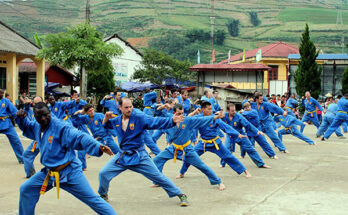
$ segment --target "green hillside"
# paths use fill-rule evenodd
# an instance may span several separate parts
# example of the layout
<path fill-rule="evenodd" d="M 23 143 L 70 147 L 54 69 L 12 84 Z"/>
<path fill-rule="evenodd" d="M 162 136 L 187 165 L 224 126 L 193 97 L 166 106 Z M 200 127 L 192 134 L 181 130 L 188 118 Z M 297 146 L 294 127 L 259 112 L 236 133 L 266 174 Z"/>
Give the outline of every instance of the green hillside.
<path fill-rule="evenodd" d="M 317 46 L 326 53 L 341 52 L 341 38 L 346 35 L 346 42 L 348 38 L 348 7 L 347 0 L 246 0 L 242 1 L 226 0 L 214 0 L 215 30 L 225 30 L 227 34 L 224 44 L 215 46 L 217 62 L 226 58 L 228 50 L 232 50 L 233 54 L 239 52 L 245 48 L 246 50 L 280 40 L 298 46 L 305 23 L 308 23 L 311 31 L 311 36 Z M 139 42 L 137 46 L 140 50 L 147 46 L 148 42 L 167 34 L 182 35 L 189 29 L 202 29 L 210 32 L 210 23 L 211 9 L 209 0 L 129 0 L 125 1 L 115 0 L 90 0 L 91 24 L 106 35 L 117 33 L 126 39 L 133 38 L 132 42 Z M 60 0 L 56 1 L 46 0 L 32 0 L 22 1 L 0 0 L 0 20 L 31 39 L 35 33 L 42 35 L 61 31 L 68 26 L 83 22 L 85 18 L 85 0 Z M 226 23 L 231 18 L 240 20 L 240 32 L 238 37 L 233 37 L 228 34 Z M 197 46 L 201 51 L 201 58 L 204 63 L 210 60 L 210 41 L 204 42 L 198 42 Z M 261 22 L 259 26 L 255 27 L 251 24 L 249 14 L 252 11 L 256 12 Z M 337 8 L 341 9 L 343 25 L 336 25 L 337 15 Z M 196 57 L 192 56 L 191 61 Z"/>

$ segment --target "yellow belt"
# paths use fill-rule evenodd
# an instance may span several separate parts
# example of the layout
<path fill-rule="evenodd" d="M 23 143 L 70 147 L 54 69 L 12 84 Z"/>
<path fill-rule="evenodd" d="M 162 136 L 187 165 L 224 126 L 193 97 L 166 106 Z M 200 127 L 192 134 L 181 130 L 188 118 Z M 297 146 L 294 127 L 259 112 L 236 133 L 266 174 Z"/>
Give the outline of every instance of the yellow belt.
<path fill-rule="evenodd" d="M 54 177 L 56 182 L 57 194 L 57 199 L 59 199 L 59 195 L 60 185 L 59 180 L 60 180 L 59 176 L 60 178 L 59 172 L 71 163 L 70 161 L 65 164 L 58 166 L 54 171 L 50 170 L 49 170 L 47 175 L 46 176 L 40 191 L 40 195 L 46 194 L 45 193 L 48 185 L 49 179 L 50 177 Z"/>
<path fill-rule="evenodd" d="M 311 114 L 311 117 L 313 117 L 313 113 L 314 113 L 318 110 L 316 110 L 309 112 L 307 110 L 307 115 L 310 114 Z"/>
<path fill-rule="evenodd" d="M 348 114 L 348 112 L 344 111 L 337 111 L 339 112 Z"/>
<path fill-rule="evenodd" d="M 151 109 L 151 107 L 149 106 L 144 107 L 147 109 Z"/>
<path fill-rule="evenodd" d="M 285 108 L 287 108 L 291 110 L 293 109 L 291 108 L 286 106 Z"/>
<path fill-rule="evenodd" d="M 205 151 L 205 145 L 208 144 L 214 144 L 216 149 L 219 150 L 219 147 L 217 143 L 216 142 L 217 139 L 219 139 L 219 136 L 216 137 L 212 139 L 208 140 L 206 140 L 202 139 L 202 141 L 204 144 L 204 153 Z"/>
<path fill-rule="evenodd" d="M 176 148 L 174 154 L 174 163 L 176 163 L 177 155 L 177 151 L 179 150 L 183 152 L 183 153 L 182 157 L 184 161 L 184 159 L 185 153 L 184 148 L 188 146 L 191 142 L 191 140 L 190 140 L 183 145 L 179 145 L 172 143 L 172 145 Z"/>
<path fill-rule="evenodd" d="M 68 115 L 66 115 L 63 120 L 65 121 L 69 118 Z"/>
<path fill-rule="evenodd" d="M 292 129 L 291 131 L 292 126 L 288 127 L 285 127 L 285 132 L 290 131 L 290 133 L 292 133 Z"/>
<path fill-rule="evenodd" d="M 37 144 L 37 141 L 34 141 L 33 148 L 32 146 L 31 152 L 34 152 Z"/>
<path fill-rule="evenodd" d="M 0 120 L 4 120 L 3 121 L 10 116 L 3 116 L 5 117 L 0 117 Z"/>
<path fill-rule="evenodd" d="M 112 114 L 113 119 L 114 118 L 119 116 L 116 114 Z"/>

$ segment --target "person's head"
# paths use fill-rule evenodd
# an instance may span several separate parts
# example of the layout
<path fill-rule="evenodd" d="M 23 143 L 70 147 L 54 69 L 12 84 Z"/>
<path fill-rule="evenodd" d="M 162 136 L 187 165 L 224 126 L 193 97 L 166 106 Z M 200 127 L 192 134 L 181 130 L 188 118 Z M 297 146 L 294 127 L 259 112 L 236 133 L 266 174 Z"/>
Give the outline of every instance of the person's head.
<path fill-rule="evenodd" d="M 276 98 L 278 99 L 276 100 L 280 100 L 281 96 L 280 94 L 277 94 Z"/>
<path fill-rule="evenodd" d="M 0 99 L 2 99 L 4 95 L 4 90 L 2 89 L 0 89 Z"/>
<path fill-rule="evenodd" d="M 176 115 L 183 115 L 184 114 L 184 110 L 182 105 L 180 104 L 175 104 L 173 109 L 173 113 Z"/>
<path fill-rule="evenodd" d="M 254 97 L 258 94 L 260 93 L 258 91 L 254 91 Z"/>
<path fill-rule="evenodd" d="M 173 98 L 177 98 L 178 94 L 177 90 L 176 92 L 175 90 L 172 95 Z"/>
<path fill-rule="evenodd" d="M 121 92 L 117 90 L 114 91 L 115 100 L 120 101 L 121 96 Z"/>
<path fill-rule="evenodd" d="M 229 103 L 227 106 L 227 110 L 230 116 L 234 117 L 236 113 L 236 108 L 234 104 L 233 103 Z"/>
<path fill-rule="evenodd" d="M 124 97 L 120 99 L 119 104 L 119 108 L 124 116 L 128 117 L 126 118 L 130 117 L 131 114 L 133 110 L 133 106 L 131 101 L 128 97 Z"/>
<path fill-rule="evenodd" d="M 259 104 L 261 104 L 263 102 L 263 98 L 262 94 L 256 94 L 255 99 L 255 101 Z"/>
<path fill-rule="evenodd" d="M 183 100 L 184 100 L 188 99 L 189 95 L 187 90 L 183 90 L 185 91 L 182 91 L 182 96 Z"/>
<path fill-rule="evenodd" d="M 209 91 L 207 90 L 204 91 L 204 96 L 209 97 Z"/>
<path fill-rule="evenodd" d="M 33 96 L 32 105 L 33 106 L 34 106 L 38 103 L 40 102 L 44 102 L 42 97 L 40 96 L 35 96 L 34 98 Z"/>
<path fill-rule="evenodd" d="M 210 102 L 206 102 L 206 101 L 201 104 L 201 109 L 203 113 L 204 116 L 210 116 L 212 113 L 212 106 Z"/>
<path fill-rule="evenodd" d="M 348 93 L 345 93 L 344 95 L 345 99 L 348 99 Z"/>
<path fill-rule="evenodd" d="M 294 93 L 292 93 L 291 96 L 292 99 L 295 99 L 296 97 Z"/>
<path fill-rule="evenodd" d="M 311 96 L 311 93 L 308 91 L 305 92 L 305 96 L 308 100 Z"/>
<path fill-rule="evenodd" d="M 138 93 L 137 99 L 142 99 L 143 95 L 141 92 L 139 95 Z"/>
<path fill-rule="evenodd" d="M 275 94 L 271 94 L 271 98 L 274 99 L 276 98 L 276 95 Z"/>
<path fill-rule="evenodd" d="M 26 92 L 24 91 L 22 91 L 21 95 L 24 99 L 26 96 Z"/>
<path fill-rule="evenodd" d="M 95 110 L 94 109 L 93 105 L 89 104 L 85 104 L 83 108 L 85 113 L 90 117 L 94 117 Z"/>
<path fill-rule="evenodd" d="M 216 99 L 218 99 L 218 95 L 219 95 L 218 91 L 214 90 L 213 93 L 213 97 Z"/>
<path fill-rule="evenodd" d="M 10 97 L 9 93 L 5 93 L 5 98 L 10 99 Z"/>
<path fill-rule="evenodd" d="M 48 107 L 45 103 L 41 102 L 38 102 L 34 107 L 34 114 L 36 121 L 40 124 L 42 129 L 46 128 L 50 122 L 51 120 L 51 114 Z"/>
<path fill-rule="evenodd" d="M 334 102 L 333 97 L 328 97 L 327 100 L 328 103 L 330 104 Z"/>
<path fill-rule="evenodd" d="M 244 103 L 243 107 L 245 111 L 250 111 L 251 110 L 251 106 L 249 102 L 245 102 L 247 103 Z"/>
<path fill-rule="evenodd" d="M 148 89 L 147 87 L 144 91 L 145 93 L 149 93 L 150 91 L 149 87 Z"/>
<path fill-rule="evenodd" d="M 166 102 L 168 105 L 169 103 L 169 109 L 173 109 L 175 104 L 172 99 L 168 99 Z"/>
<path fill-rule="evenodd" d="M 161 97 L 157 97 L 156 99 L 156 103 L 159 104 L 161 103 Z"/>
<path fill-rule="evenodd" d="M 48 103 L 53 106 L 55 104 L 55 100 L 54 95 L 53 97 L 52 95 L 48 97 Z"/>
<path fill-rule="evenodd" d="M 71 99 L 73 99 L 73 100 L 78 98 L 78 94 L 76 90 L 72 90 L 71 93 Z"/>
<path fill-rule="evenodd" d="M 281 95 L 281 99 L 283 102 L 286 98 L 284 94 L 282 97 Z"/>

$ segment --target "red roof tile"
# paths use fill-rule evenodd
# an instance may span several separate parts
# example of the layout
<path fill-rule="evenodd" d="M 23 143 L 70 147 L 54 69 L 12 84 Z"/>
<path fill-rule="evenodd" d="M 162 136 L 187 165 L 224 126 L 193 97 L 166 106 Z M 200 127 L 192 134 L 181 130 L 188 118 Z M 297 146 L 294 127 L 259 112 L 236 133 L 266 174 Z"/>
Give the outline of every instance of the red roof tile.
<path fill-rule="evenodd" d="M 271 68 L 263 64 L 198 64 L 191 67 L 190 68 L 191 71 L 261 71 L 268 70 Z"/>
<path fill-rule="evenodd" d="M 279 57 L 287 58 L 289 54 L 298 54 L 299 52 L 298 48 L 289 45 L 280 41 L 280 42 L 275 43 L 267 45 L 268 46 L 261 47 L 251 50 L 245 52 L 246 54 L 245 58 L 247 59 L 250 58 L 255 57 L 259 49 L 263 50 L 262 51 L 262 57 L 272 57 L 281 58 Z M 230 57 L 230 62 L 238 61 L 242 59 L 243 56 L 243 52 L 240 53 Z M 224 64 L 228 63 L 228 59 L 222 61 L 218 64 Z"/>

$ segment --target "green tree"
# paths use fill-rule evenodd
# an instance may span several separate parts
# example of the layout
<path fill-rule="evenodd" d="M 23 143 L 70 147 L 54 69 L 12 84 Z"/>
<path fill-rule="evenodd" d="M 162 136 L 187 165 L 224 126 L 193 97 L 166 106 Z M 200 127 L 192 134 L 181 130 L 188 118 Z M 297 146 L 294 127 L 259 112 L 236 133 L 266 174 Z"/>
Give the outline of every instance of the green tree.
<path fill-rule="evenodd" d="M 223 45 L 224 41 L 226 37 L 226 33 L 225 31 L 220 29 L 221 30 L 218 30 L 215 32 L 214 41 L 217 45 Z"/>
<path fill-rule="evenodd" d="M 42 43 L 44 48 L 40 50 L 37 56 L 38 60 L 44 58 L 53 65 L 59 65 L 68 69 L 71 69 L 76 67 L 80 67 L 80 72 L 79 76 L 81 77 L 81 68 L 85 68 L 89 74 L 95 73 L 100 75 L 97 77 L 101 79 L 106 78 L 110 78 L 110 74 L 101 70 L 103 68 L 112 69 L 111 58 L 120 54 L 124 51 L 117 45 L 112 43 L 106 44 L 103 40 L 103 35 L 100 33 L 92 26 L 87 23 L 83 23 L 75 26 L 67 28 L 66 32 L 62 32 L 55 34 L 49 34 L 43 37 Z M 106 93 L 110 91 L 106 88 L 97 88 L 101 90 L 99 93 Z M 94 85 L 90 81 L 90 85 Z"/>
<path fill-rule="evenodd" d="M 345 69 L 344 73 L 343 74 L 341 82 L 342 84 L 342 93 L 344 94 L 348 93 L 348 65 Z"/>
<path fill-rule="evenodd" d="M 226 24 L 229 34 L 233 37 L 237 37 L 239 34 L 239 23 L 240 23 L 238 19 L 229 19 L 227 24 Z"/>
<path fill-rule="evenodd" d="M 298 67 L 298 69 L 295 74 L 296 91 L 299 96 L 303 96 L 306 91 L 310 91 L 312 96 L 315 98 L 319 97 L 321 90 L 321 79 L 320 77 L 321 73 L 321 69 L 318 68 L 318 64 L 316 63 L 316 59 L 319 53 L 310 38 L 310 34 L 308 25 L 306 23 L 305 30 L 302 34 L 301 42 L 299 48 L 299 50 L 301 57 Z"/>
<path fill-rule="evenodd" d="M 253 26 L 257 26 L 261 24 L 261 22 L 259 18 L 258 19 L 258 15 L 257 12 L 251 11 L 250 13 L 249 11 L 250 20 Z"/>
<path fill-rule="evenodd" d="M 113 91 L 115 87 L 113 67 L 112 67 L 111 63 L 107 63 L 100 68 L 96 70 L 88 70 L 87 72 L 88 76 L 87 81 L 88 79 L 88 89 L 87 93 L 90 95 L 95 95 L 98 99 Z"/>
<path fill-rule="evenodd" d="M 196 75 L 194 72 L 190 72 L 188 68 L 192 65 L 188 60 L 182 61 L 175 59 L 171 56 L 165 53 L 150 49 L 146 49 L 144 53 L 143 60 L 141 66 L 137 68 L 133 75 L 132 79 L 136 79 L 143 83 L 148 81 L 155 84 L 161 85 L 164 80 L 168 79 L 173 78 L 177 81 L 182 81 L 195 80 Z"/>

